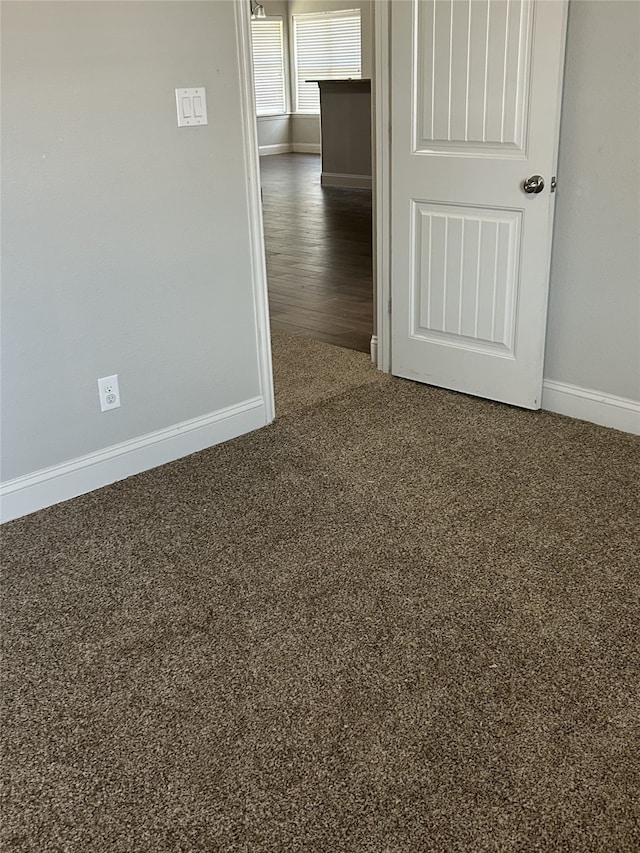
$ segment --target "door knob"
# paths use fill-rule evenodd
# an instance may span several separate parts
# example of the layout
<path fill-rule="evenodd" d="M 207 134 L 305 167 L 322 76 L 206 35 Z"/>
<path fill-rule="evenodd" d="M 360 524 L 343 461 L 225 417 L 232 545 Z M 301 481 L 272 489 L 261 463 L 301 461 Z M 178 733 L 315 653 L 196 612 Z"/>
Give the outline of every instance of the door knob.
<path fill-rule="evenodd" d="M 542 176 L 538 175 L 534 175 L 523 181 L 522 188 L 525 193 L 532 194 L 537 194 L 543 191 L 544 185 L 544 180 Z"/>

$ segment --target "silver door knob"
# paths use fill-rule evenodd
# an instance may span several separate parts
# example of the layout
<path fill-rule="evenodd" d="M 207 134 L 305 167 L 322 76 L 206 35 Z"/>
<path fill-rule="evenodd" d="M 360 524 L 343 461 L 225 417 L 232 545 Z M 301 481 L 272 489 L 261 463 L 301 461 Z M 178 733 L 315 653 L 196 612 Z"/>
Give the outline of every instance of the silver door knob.
<path fill-rule="evenodd" d="M 525 193 L 532 194 L 537 194 L 543 191 L 544 185 L 544 180 L 542 176 L 538 175 L 534 175 L 523 181 L 522 188 Z"/>

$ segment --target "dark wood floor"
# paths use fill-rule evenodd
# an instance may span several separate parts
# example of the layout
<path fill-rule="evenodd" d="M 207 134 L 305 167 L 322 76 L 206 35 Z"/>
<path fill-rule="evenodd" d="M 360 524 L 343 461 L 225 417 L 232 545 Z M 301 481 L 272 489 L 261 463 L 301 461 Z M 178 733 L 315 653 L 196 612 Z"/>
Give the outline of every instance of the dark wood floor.
<path fill-rule="evenodd" d="M 372 333 L 373 309 L 371 192 L 320 186 L 320 156 L 311 154 L 282 154 L 262 157 L 260 163 L 270 311 L 272 329 L 312 338 L 324 342 L 368 352 Z"/>

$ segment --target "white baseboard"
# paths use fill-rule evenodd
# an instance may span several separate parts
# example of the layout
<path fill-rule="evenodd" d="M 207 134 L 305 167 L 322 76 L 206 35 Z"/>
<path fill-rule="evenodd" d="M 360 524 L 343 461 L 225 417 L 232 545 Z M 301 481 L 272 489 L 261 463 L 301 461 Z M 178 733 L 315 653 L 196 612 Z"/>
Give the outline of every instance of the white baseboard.
<path fill-rule="evenodd" d="M 377 335 L 373 334 L 371 338 L 370 343 L 370 353 L 371 361 L 375 364 L 377 364 L 378 358 L 378 340 Z"/>
<path fill-rule="evenodd" d="M 640 402 L 627 398 L 620 397 L 552 380 L 543 380 L 542 408 L 554 412 L 633 434 L 640 434 Z"/>
<path fill-rule="evenodd" d="M 290 153 L 294 150 L 292 143 L 283 143 L 281 144 L 276 144 L 259 146 L 259 155 L 264 156 L 285 153 Z"/>
<path fill-rule="evenodd" d="M 334 186 L 350 188 L 358 188 L 371 189 L 372 185 L 372 180 L 371 176 L 322 172 L 321 177 L 321 185 L 326 186 Z"/>
<path fill-rule="evenodd" d="M 267 423 L 265 403 L 262 397 L 256 397 L 240 403 L 104 449 L 46 469 L 8 481 L 0 485 L 0 522 L 5 522 L 34 512 L 207 448 L 261 427 Z"/>
<path fill-rule="evenodd" d="M 294 142 L 292 145 L 292 149 L 294 153 L 308 153 L 321 154 L 321 143 L 300 143 Z"/>

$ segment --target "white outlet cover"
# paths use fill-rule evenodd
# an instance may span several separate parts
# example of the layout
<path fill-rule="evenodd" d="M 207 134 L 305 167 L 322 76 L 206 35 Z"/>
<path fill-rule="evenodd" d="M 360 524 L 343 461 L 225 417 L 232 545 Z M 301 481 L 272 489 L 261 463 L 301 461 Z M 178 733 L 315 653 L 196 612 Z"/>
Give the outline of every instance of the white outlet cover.
<path fill-rule="evenodd" d="M 178 127 L 191 127 L 208 125 L 206 98 L 206 92 L 204 87 L 190 88 L 175 88 L 178 125 Z"/>
<path fill-rule="evenodd" d="M 97 380 L 99 393 L 100 407 L 102 412 L 108 411 L 120 407 L 120 396 L 118 379 L 118 375 L 115 374 L 110 376 L 101 378 Z"/>

